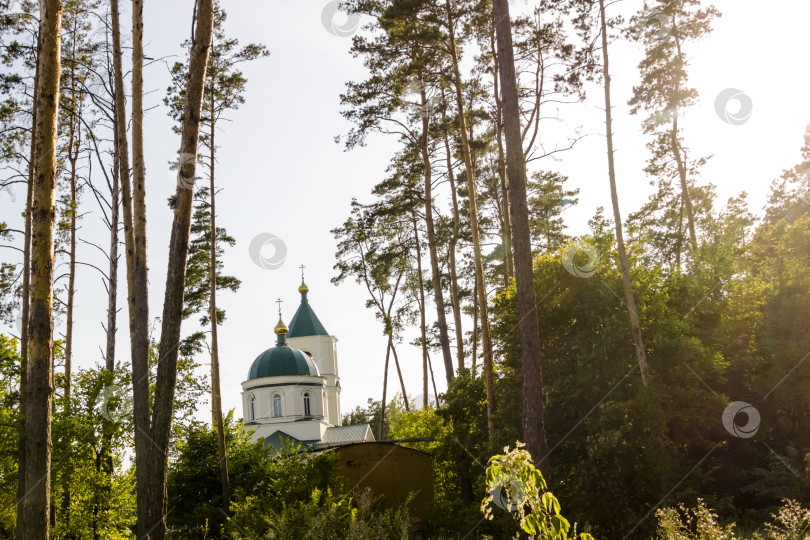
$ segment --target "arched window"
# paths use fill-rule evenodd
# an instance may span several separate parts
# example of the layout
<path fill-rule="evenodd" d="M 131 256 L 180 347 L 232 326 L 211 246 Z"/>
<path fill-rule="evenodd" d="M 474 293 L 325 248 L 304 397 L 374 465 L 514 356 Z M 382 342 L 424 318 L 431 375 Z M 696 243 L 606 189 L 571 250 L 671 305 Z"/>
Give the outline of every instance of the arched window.
<path fill-rule="evenodd" d="M 304 403 L 304 415 L 307 416 L 311 416 L 311 403 L 310 396 L 309 392 L 305 392 L 303 397 Z"/>
<path fill-rule="evenodd" d="M 256 419 L 255 410 L 255 396 L 251 394 L 249 397 L 249 420 L 252 420 L 251 421 Z"/>
<path fill-rule="evenodd" d="M 282 401 L 280 395 L 277 394 L 273 396 L 273 412 L 272 417 L 282 417 Z"/>

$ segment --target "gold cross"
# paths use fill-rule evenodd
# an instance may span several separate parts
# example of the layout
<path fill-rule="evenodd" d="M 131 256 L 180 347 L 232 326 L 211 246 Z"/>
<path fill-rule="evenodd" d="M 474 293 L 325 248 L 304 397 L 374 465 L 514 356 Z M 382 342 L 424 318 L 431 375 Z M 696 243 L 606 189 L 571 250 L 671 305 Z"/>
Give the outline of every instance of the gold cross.
<path fill-rule="evenodd" d="M 279 315 L 281 318 L 281 303 L 284 301 L 279 298 L 276 302 L 278 303 L 279 307 Z"/>
<path fill-rule="evenodd" d="M 304 281 L 304 273 L 305 265 L 301 264 L 299 268 L 301 269 L 302 281 Z"/>

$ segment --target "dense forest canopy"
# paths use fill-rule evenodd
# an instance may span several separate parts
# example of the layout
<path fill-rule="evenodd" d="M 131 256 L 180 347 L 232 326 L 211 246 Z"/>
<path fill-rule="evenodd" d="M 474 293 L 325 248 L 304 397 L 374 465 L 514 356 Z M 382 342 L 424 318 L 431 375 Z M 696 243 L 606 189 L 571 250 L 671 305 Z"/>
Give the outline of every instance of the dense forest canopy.
<path fill-rule="evenodd" d="M 810 112 L 803 133 L 757 132 L 757 112 L 780 95 L 752 95 L 725 81 L 704 85 L 702 55 L 715 33 L 752 39 L 724 19 L 721 0 L 650 0 L 615 3 L 602 0 L 333 0 L 318 7 L 317 32 L 343 46 L 348 70 L 316 70 L 312 81 L 290 76 L 271 62 L 279 55 L 299 66 L 316 60 L 309 37 L 281 44 L 265 34 L 259 16 L 231 22 L 243 7 L 221 0 L 178 3 L 184 18 L 158 37 L 150 4 L 141 0 L 0 0 L 0 322 L 0 526 L 2 538 L 661 538 L 810 538 L 810 150 Z M 402 504 L 348 482 L 339 452 L 293 441 L 265 442 L 236 405 L 246 366 L 245 347 L 269 347 L 273 323 L 283 347 L 287 306 L 275 291 L 295 288 L 282 277 L 316 266 L 325 305 L 350 342 L 343 351 L 344 425 L 368 424 L 374 438 L 426 453 L 431 463 L 432 502 L 417 509 L 415 492 Z M 729 167 L 730 140 L 792 140 L 783 164 L 763 151 Z M 320 76 L 331 95 L 327 120 L 305 98 Z M 325 138 L 352 165 L 349 175 L 327 161 L 318 141 Z M 278 102 L 264 76 L 299 95 L 294 103 Z M 283 155 L 282 139 L 294 140 L 298 153 Z M 782 173 L 762 178 L 765 161 Z M 343 297 L 324 291 L 328 277 Z M 804 7 L 782 14 L 798 21 Z M 768 47 L 768 55 L 798 56 Z"/>

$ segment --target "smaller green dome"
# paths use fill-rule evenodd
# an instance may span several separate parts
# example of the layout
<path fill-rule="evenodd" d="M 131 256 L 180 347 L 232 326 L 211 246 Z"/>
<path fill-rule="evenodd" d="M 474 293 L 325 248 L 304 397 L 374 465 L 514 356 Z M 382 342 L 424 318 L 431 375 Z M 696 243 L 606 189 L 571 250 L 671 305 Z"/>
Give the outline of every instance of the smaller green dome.
<path fill-rule="evenodd" d="M 288 347 L 281 333 L 278 345 L 263 352 L 253 361 L 248 374 L 248 380 L 266 377 L 291 376 L 320 376 L 317 367 L 309 355 L 300 350 Z"/>

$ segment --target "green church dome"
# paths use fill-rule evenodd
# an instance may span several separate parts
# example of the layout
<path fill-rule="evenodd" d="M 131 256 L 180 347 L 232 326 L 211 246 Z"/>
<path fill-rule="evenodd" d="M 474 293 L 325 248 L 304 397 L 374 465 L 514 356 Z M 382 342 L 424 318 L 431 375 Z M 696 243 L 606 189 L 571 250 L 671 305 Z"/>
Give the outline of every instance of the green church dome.
<path fill-rule="evenodd" d="M 275 331 L 278 337 L 277 345 L 263 352 L 253 361 L 248 374 L 248 380 L 266 377 L 289 376 L 320 376 L 317 367 L 310 356 L 301 350 L 289 347 L 286 343 L 286 336 L 288 329 L 280 319 Z"/>

